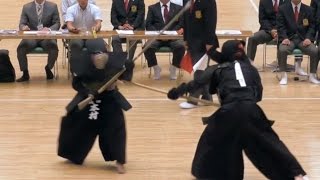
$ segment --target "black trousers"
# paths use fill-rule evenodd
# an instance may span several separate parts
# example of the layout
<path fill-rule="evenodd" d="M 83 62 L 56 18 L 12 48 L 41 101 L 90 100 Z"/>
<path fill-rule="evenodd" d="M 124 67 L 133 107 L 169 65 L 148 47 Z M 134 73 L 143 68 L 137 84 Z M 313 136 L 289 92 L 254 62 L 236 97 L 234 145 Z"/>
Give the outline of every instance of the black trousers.
<path fill-rule="evenodd" d="M 84 109 L 80 111 L 76 110 L 72 111 L 62 118 L 60 132 L 58 140 L 58 155 L 71 161 L 77 164 L 82 164 L 92 147 L 97 136 L 99 136 L 99 146 L 105 161 L 116 161 L 123 164 L 126 162 L 126 132 L 124 116 L 123 112 L 119 105 L 115 101 L 112 96 L 107 93 L 93 102 L 95 104 L 90 104 Z"/>
<path fill-rule="evenodd" d="M 69 43 L 71 54 L 80 52 L 84 48 L 88 48 L 88 50 L 93 51 L 91 50 L 103 51 L 107 51 L 105 42 L 102 38 L 98 38 L 96 39 L 71 39 L 69 42 Z"/>
<path fill-rule="evenodd" d="M 156 55 L 156 51 L 161 47 L 166 46 L 171 48 L 173 52 L 172 65 L 178 68 L 180 68 L 180 63 L 185 52 L 184 42 L 181 40 L 171 40 L 165 41 L 161 40 L 157 40 L 153 42 L 152 43 L 148 49 L 144 52 L 145 57 L 148 63 L 148 67 L 152 67 L 158 64 L 157 61 Z"/>
<path fill-rule="evenodd" d="M 58 56 L 58 50 L 57 41 L 55 40 L 45 39 L 47 40 L 39 40 L 23 39 L 18 46 L 17 51 L 17 58 L 19 62 L 20 69 L 21 71 L 25 71 L 29 69 L 28 68 L 27 54 L 33 50 L 35 48 L 40 46 L 41 47 L 48 53 L 47 67 L 50 69 L 52 69 L 53 68 Z"/>
<path fill-rule="evenodd" d="M 200 42 L 199 40 L 195 40 L 194 44 L 196 44 L 196 46 L 194 45 L 190 46 L 189 44 L 189 48 L 188 50 L 190 53 L 193 63 L 194 66 L 206 52 L 206 48 L 204 43 Z M 209 92 L 209 83 L 206 85 L 194 92 L 190 93 L 190 96 L 197 98 L 199 98 L 201 95 L 201 99 L 212 101 L 212 96 Z M 201 78 L 201 77 L 204 72 L 205 71 L 199 70 L 198 70 L 194 72 L 194 79 L 198 79 Z M 195 104 L 194 102 L 188 101 L 188 103 Z"/>
<path fill-rule="evenodd" d="M 83 39 L 85 40 L 79 39 L 71 39 L 69 42 L 69 44 L 71 56 L 80 54 L 82 52 L 83 48 L 88 48 L 86 49 L 90 52 L 88 53 L 93 53 L 97 51 L 106 52 L 107 50 L 105 41 L 101 38 L 96 38 L 98 39 Z M 76 59 L 72 58 L 70 60 L 70 68 L 71 72 L 74 72 L 74 66 L 78 63 L 73 61 Z"/>
<path fill-rule="evenodd" d="M 123 52 L 122 43 L 126 43 L 126 39 L 124 38 L 120 38 L 118 34 L 117 36 L 113 36 L 112 39 L 112 44 L 113 52 Z M 137 45 L 140 41 L 141 44 L 141 41 L 137 40 L 131 40 L 133 41 L 129 41 L 129 60 L 133 60 L 134 56 L 137 46 Z"/>
<path fill-rule="evenodd" d="M 200 179 L 223 180 L 242 180 L 244 168 L 242 153 L 243 150 L 252 162 L 268 179 L 277 180 L 293 180 L 294 176 L 306 174 L 299 163 L 272 129 L 270 123 L 259 106 L 253 103 L 235 103 L 221 108 L 211 116 L 208 124 L 200 138 L 192 165 L 192 173 L 195 177 Z"/>

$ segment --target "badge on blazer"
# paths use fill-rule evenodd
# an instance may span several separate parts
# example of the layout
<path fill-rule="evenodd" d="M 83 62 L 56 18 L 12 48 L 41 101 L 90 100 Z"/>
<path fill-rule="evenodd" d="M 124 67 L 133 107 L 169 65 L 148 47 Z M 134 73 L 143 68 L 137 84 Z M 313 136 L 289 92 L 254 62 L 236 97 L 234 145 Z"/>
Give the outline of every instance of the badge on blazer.
<path fill-rule="evenodd" d="M 303 26 L 309 26 L 309 23 L 308 19 L 303 19 Z"/>
<path fill-rule="evenodd" d="M 195 16 L 197 19 L 201 19 L 202 17 L 202 12 L 200 10 L 196 10 L 198 11 L 195 11 Z"/>
<path fill-rule="evenodd" d="M 137 13 L 137 6 L 136 5 L 132 5 L 131 8 L 131 12 L 135 13 L 136 11 Z"/>

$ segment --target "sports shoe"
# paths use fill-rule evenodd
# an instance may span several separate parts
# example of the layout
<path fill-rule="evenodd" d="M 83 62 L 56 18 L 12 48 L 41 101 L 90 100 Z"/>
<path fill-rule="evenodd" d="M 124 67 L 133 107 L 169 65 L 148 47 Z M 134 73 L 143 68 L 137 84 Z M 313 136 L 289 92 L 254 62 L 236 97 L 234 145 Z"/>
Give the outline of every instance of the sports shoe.
<path fill-rule="evenodd" d="M 170 75 L 170 80 L 176 80 L 177 79 L 176 70 L 176 66 L 175 68 L 172 64 L 169 69 Z"/>
<path fill-rule="evenodd" d="M 180 102 L 180 106 L 179 104 L 180 108 L 185 109 L 190 109 L 195 108 L 198 106 L 187 102 L 182 102 L 181 104 Z"/>
<path fill-rule="evenodd" d="M 286 72 L 282 72 L 281 77 L 280 83 L 278 84 L 283 85 L 287 85 L 288 77 L 287 78 L 287 73 Z"/>
<path fill-rule="evenodd" d="M 156 80 L 160 80 L 160 76 L 161 70 L 160 66 L 157 65 L 153 67 L 154 71 L 154 78 L 152 79 Z"/>
<path fill-rule="evenodd" d="M 316 84 L 320 84 L 320 82 L 317 78 L 316 74 L 314 73 L 310 73 L 309 78 L 309 82 Z"/>

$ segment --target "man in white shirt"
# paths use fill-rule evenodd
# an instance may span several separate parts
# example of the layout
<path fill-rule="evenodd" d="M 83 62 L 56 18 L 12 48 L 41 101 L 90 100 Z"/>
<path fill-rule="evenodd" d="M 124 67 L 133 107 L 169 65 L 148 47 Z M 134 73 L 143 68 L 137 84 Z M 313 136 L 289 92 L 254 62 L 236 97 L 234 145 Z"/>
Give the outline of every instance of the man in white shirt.
<path fill-rule="evenodd" d="M 100 8 L 93 4 L 88 3 L 88 0 L 78 0 L 78 3 L 68 8 L 65 21 L 67 22 L 67 27 L 69 31 L 69 32 L 77 34 L 81 32 L 82 33 L 91 32 L 96 31 L 96 32 L 100 31 L 101 27 L 102 17 Z M 97 39 L 87 40 L 83 40 L 77 39 L 70 40 L 69 47 L 70 45 L 71 54 L 80 52 L 82 49 L 86 47 L 86 45 L 87 41 L 97 41 L 97 44 L 105 44 L 98 41 L 103 41 L 102 37 Z"/>
<path fill-rule="evenodd" d="M 62 19 L 64 23 L 67 21 L 65 21 L 67 10 L 67 9 L 78 2 L 77 0 L 62 0 L 61 5 L 61 7 Z M 88 2 L 92 4 L 96 4 L 95 0 L 89 0 Z M 66 24 L 63 25 L 66 27 Z"/>

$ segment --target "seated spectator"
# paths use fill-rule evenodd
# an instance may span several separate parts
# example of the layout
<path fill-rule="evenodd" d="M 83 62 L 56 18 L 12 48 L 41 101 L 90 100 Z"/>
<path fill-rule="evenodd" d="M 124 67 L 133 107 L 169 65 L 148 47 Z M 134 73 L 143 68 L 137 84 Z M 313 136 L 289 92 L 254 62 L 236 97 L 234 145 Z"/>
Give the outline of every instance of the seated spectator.
<path fill-rule="evenodd" d="M 66 27 L 66 20 L 65 22 L 66 17 L 67 9 L 73 5 L 77 3 L 77 0 L 62 0 L 61 7 L 62 19 L 64 24 L 62 29 L 65 29 Z M 95 2 L 95 0 L 90 0 L 88 2 L 93 4 L 97 4 Z"/>
<path fill-rule="evenodd" d="M 163 46 L 167 46 L 171 48 L 173 52 L 172 64 L 169 69 L 170 73 L 170 79 L 173 80 L 177 78 L 176 73 L 176 68 L 180 68 L 180 62 L 185 53 L 185 49 L 183 40 L 157 40 L 152 42 L 151 46 L 146 50 L 144 54 L 146 58 L 148 63 L 148 67 L 153 67 L 154 71 L 154 79 L 159 81 L 160 77 L 161 69 L 157 62 L 157 59 L 155 54 L 158 49 Z M 146 22 L 146 30 L 151 31 L 157 31 L 162 30 L 171 19 L 176 16 L 176 14 L 183 8 L 180 6 L 172 3 L 168 0 L 159 0 L 161 1 L 148 7 L 148 12 Z M 178 34 L 182 34 L 183 30 L 182 28 L 183 24 L 183 20 L 181 17 L 171 25 L 167 30 L 171 30 L 178 31 Z"/>
<path fill-rule="evenodd" d="M 138 0 L 132 1 L 129 4 L 129 0 L 113 0 L 112 4 L 111 13 L 111 22 L 114 28 L 115 31 L 116 29 L 123 30 L 144 30 L 144 25 L 145 7 L 144 0 Z M 123 51 L 122 47 L 122 43 L 126 42 L 126 38 L 121 38 L 117 35 L 112 37 L 112 43 L 113 51 L 116 52 L 121 52 Z M 132 60 L 137 46 L 138 41 L 134 40 L 133 41 L 129 41 L 129 59 Z"/>
<path fill-rule="evenodd" d="M 60 21 L 58 9 L 57 5 L 55 3 L 44 0 L 36 0 L 31 2 L 24 5 L 21 14 L 19 26 L 19 30 L 24 31 L 36 30 L 40 31 L 44 31 L 59 30 L 60 26 Z M 53 79 L 53 74 L 50 70 L 53 68 L 58 56 L 58 48 L 56 40 L 48 39 L 43 40 L 33 39 L 23 39 L 20 43 L 17 49 L 17 56 L 19 63 L 20 69 L 23 73 L 22 77 L 16 80 L 19 82 L 29 81 L 30 78 L 28 69 L 27 54 L 37 47 L 42 47 L 48 54 L 48 60 L 45 69 L 47 79 Z M 45 11 L 45 17 L 43 15 Z"/>
<path fill-rule="evenodd" d="M 318 55 L 320 55 L 320 37 L 319 33 L 320 29 L 320 0 L 311 0 L 310 5 L 314 10 L 315 18 L 316 18 L 315 20 L 316 24 L 315 27 L 317 35 L 317 39 L 318 51 Z M 319 59 L 320 57 L 320 56 L 318 57 Z"/>
<path fill-rule="evenodd" d="M 291 2 L 283 5 L 279 8 L 279 12 L 277 18 L 277 22 L 279 41 L 280 43 L 278 53 L 278 62 L 281 75 L 280 85 L 287 85 L 287 72 L 286 74 L 287 57 L 295 48 L 299 48 L 303 53 L 310 56 L 310 67 L 309 82 L 316 84 L 320 84 L 320 82 L 317 78 L 316 73 L 319 59 L 318 58 L 318 52 L 316 47 L 313 42 L 315 35 L 315 21 L 313 12 L 312 8 L 302 3 L 301 4 L 301 0 L 291 0 Z"/>
<path fill-rule="evenodd" d="M 290 1 L 288 0 L 260 0 L 259 5 L 259 19 L 260 27 L 259 31 L 253 34 L 248 40 L 247 50 L 247 54 L 250 60 L 254 61 L 258 45 L 270 42 L 272 40 L 276 40 L 277 38 L 276 17 L 279 7 L 280 6 L 286 2 Z"/>
<path fill-rule="evenodd" d="M 88 3 L 88 0 L 78 0 L 78 3 L 68 8 L 66 16 L 67 27 L 69 31 L 69 32 L 78 34 L 79 33 L 83 33 L 96 31 L 96 32 L 100 31 L 102 19 L 101 12 L 100 8 L 93 4 Z M 99 44 L 105 44 L 100 42 L 105 40 L 101 39 L 103 38 L 99 38 L 97 39 L 93 39 L 87 40 L 83 39 L 74 39 L 70 40 L 69 44 L 71 53 L 71 57 L 73 53 L 78 53 L 83 50 L 82 49 L 86 47 L 86 42 L 89 41 L 95 41 Z"/>

